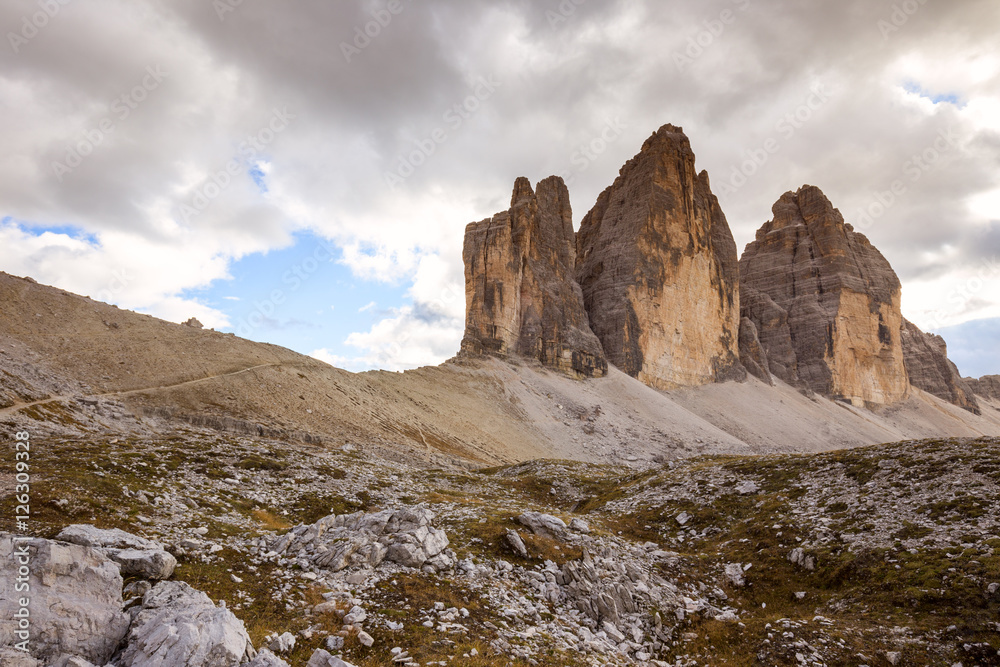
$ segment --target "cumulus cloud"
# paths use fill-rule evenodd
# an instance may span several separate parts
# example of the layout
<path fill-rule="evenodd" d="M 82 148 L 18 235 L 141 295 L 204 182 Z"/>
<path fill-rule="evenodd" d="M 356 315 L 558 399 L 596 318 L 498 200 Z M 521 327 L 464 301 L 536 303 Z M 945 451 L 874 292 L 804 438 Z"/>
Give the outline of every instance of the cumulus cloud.
<path fill-rule="evenodd" d="M 536 2 L 521 0 L 403 2 L 399 13 L 387 15 L 385 1 L 271 3 L 248 0 L 221 14 L 216 3 L 101 0 L 69 3 L 32 32 L 36 0 L 11 0 L 0 7 L 7 43 L 0 50 L 0 203 L 0 268 L 178 321 L 194 315 L 210 326 L 226 326 L 226 315 L 184 295 L 226 277 L 235 259 L 289 245 L 302 230 L 332 240 L 357 278 L 410 286 L 411 303 L 349 339 L 360 353 L 352 363 L 399 368 L 438 361 L 457 351 L 464 309 L 461 245 L 464 226 L 507 207 L 512 181 L 521 174 L 535 181 L 555 172 L 568 178 L 577 222 L 652 130 L 669 121 L 684 127 L 742 246 L 751 240 L 782 192 L 815 184 L 885 253 L 904 283 L 906 315 L 927 329 L 1000 314 L 997 277 L 979 275 L 1000 252 L 1000 59 L 995 48 L 1000 8 L 994 0 L 883 3 L 770 0 Z M 111 287 L 117 271 L 127 273 L 128 283 Z"/>

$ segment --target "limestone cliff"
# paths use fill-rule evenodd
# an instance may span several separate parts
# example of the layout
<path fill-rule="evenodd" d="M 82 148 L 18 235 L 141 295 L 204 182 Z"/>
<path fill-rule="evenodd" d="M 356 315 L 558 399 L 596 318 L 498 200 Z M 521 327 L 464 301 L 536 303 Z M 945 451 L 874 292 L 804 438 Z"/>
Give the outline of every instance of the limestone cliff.
<path fill-rule="evenodd" d="M 740 322 L 739 343 L 740 360 L 745 369 L 751 374 L 772 386 L 774 384 L 770 373 L 768 360 L 763 347 L 760 342 L 756 326 L 749 318 L 743 317 Z"/>
<path fill-rule="evenodd" d="M 925 333 L 909 321 L 904 319 L 902 333 L 902 340 L 906 369 L 912 385 L 976 414 L 981 414 L 980 408 L 976 400 L 972 389 L 961 376 L 955 364 L 948 359 L 946 342 L 941 336 Z"/>
<path fill-rule="evenodd" d="M 797 192 L 788 192 L 773 206 L 773 218 L 757 232 L 756 240 L 748 245 L 740 262 L 741 291 L 746 295 L 742 313 L 755 323 L 770 363 L 771 372 L 787 382 L 860 405 L 889 405 L 906 397 L 909 385 L 902 345 L 901 285 L 890 265 L 865 236 L 854 231 L 818 188 L 806 185 Z"/>
<path fill-rule="evenodd" d="M 545 366 L 584 377 L 603 376 L 607 371 L 607 363 L 598 340 L 590 329 L 580 288 L 573 278 L 576 252 L 568 190 L 561 178 L 551 177 L 537 184 L 537 195 L 526 178 L 517 178 L 509 210 L 467 227 L 463 252 L 465 265 L 467 320 L 461 353 L 468 355 L 489 354 L 500 356 L 516 355 L 537 360 Z"/>
<path fill-rule="evenodd" d="M 964 378 L 965 381 L 975 394 L 991 400 L 1000 400 L 1000 375 L 983 376 L 979 379 L 969 378 Z"/>
<path fill-rule="evenodd" d="M 736 246 L 724 214 L 711 191 L 707 174 L 695 172 L 695 156 L 681 128 L 666 124 L 646 141 L 639 153 L 623 166 L 616 181 L 601 194 L 583 221 L 577 237 L 577 275 L 593 331 L 600 340 L 609 361 L 627 373 L 652 386 L 663 389 L 745 378 L 746 374 L 739 361 L 739 327 L 738 266 Z"/>

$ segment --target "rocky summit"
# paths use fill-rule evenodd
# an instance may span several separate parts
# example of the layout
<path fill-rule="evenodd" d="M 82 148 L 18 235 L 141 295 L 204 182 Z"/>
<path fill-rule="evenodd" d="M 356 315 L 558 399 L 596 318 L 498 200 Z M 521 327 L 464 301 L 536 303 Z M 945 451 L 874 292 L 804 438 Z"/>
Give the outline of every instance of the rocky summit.
<path fill-rule="evenodd" d="M 739 287 L 737 249 L 726 219 L 710 187 L 708 175 L 695 169 L 695 154 L 681 128 L 666 124 L 645 141 L 640 152 L 623 166 L 616 181 L 602 193 L 582 222 L 577 238 L 577 275 L 593 329 L 602 344 L 609 361 L 628 374 L 656 388 L 669 389 L 746 377 L 739 360 Z"/>
<path fill-rule="evenodd" d="M 772 208 L 774 218 L 759 229 L 755 240 L 747 246 L 739 264 L 743 314 L 755 323 L 768 356 L 771 371 L 785 382 L 859 405 L 890 405 L 905 398 L 909 390 L 902 342 L 901 285 L 890 264 L 865 236 L 853 230 L 818 187 L 804 186 L 796 192 L 786 192 Z"/>
<path fill-rule="evenodd" d="M 525 177 L 516 180 L 509 210 L 467 227 L 463 252 L 465 267 L 467 314 L 466 329 L 461 348 L 465 355 L 495 354 L 501 356 L 514 355 L 539 361 L 544 366 L 586 377 L 598 377 L 607 374 L 607 364 L 600 343 L 590 330 L 581 292 L 573 277 L 576 254 L 569 193 L 561 177 L 551 177 L 538 183 L 536 194 Z"/>

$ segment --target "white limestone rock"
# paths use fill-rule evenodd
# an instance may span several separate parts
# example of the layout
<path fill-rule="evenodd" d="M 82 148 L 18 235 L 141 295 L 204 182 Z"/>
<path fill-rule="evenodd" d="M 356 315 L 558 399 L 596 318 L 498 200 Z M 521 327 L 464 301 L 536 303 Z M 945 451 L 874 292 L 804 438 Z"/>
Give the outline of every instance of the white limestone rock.
<path fill-rule="evenodd" d="M 203 593 L 182 582 L 171 582 L 158 583 L 144 598 L 142 607 L 132 624 L 120 662 L 120 667 L 184 667 L 188 665 L 203 667 L 232 667 L 254 657 L 255 653 L 243 623 L 227 609 L 218 607 Z"/>
<path fill-rule="evenodd" d="M 525 526 L 535 534 L 545 537 L 561 540 L 565 540 L 568 535 L 568 527 L 562 520 L 554 516 L 537 512 L 528 512 L 520 515 L 517 519 L 518 523 Z"/>
<path fill-rule="evenodd" d="M 128 629 L 129 616 L 122 612 L 122 579 L 118 565 L 108 559 L 99 551 L 89 547 L 37 538 L 25 543 L 15 542 L 13 535 L 0 534 L 0 580 L 11 582 L 15 580 L 18 564 L 17 555 L 27 546 L 29 565 L 32 657 L 45 662 L 51 661 L 63 655 L 77 656 L 103 666 L 109 661 Z M 0 599 L 0 646 L 9 646 L 18 641 L 15 614 L 19 608 L 17 597 L 4 595 Z"/>

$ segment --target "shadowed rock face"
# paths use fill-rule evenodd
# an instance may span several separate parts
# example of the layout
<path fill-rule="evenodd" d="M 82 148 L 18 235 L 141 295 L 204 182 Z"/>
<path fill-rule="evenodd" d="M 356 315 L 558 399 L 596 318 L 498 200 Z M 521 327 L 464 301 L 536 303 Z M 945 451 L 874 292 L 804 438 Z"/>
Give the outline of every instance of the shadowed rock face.
<path fill-rule="evenodd" d="M 774 384 L 770 373 L 768 360 L 763 347 L 760 342 L 755 324 L 748 317 L 742 317 L 740 325 L 739 340 L 740 360 L 745 369 L 751 374 L 772 386 Z"/>
<path fill-rule="evenodd" d="M 996 375 L 990 375 L 978 379 L 972 378 L 964 378 L 965 381 L 975 394 L 991 400 L 1000 400 L 1000 376 Z"/>
<path fill-rule="evenodd" d="M 579 376 L 596 377 L 606 375 L 607 365 L 600 343 L 590 329 L 580 289 L 573 277 L 576 252 L 568 190 L 561 178 L 551 177 L 538 183 L 536 195 L 527 179 L 519 178 L 515 184 L 510 210 L 467 227 L 463 255 L 465 264 L 467 320 L 461 353 L 468 355 L 490 354 L 500 356 L 517 355 L 539 361 L 545 366 Z"/>
<path fill-rule="evenodd" d="M 976 414 L 982 413 L 970 386 L 961 378 L 958 368 L 947 357 L 947 344 L 941 336 L 925 333 L 909 321 L 904 319 L 902 339 L 906 369 L 912 385 Z"/>
<path fill-rule="evenodd" d="M 593 331 L 600 340 L 609 361 L 646 384 L 663 389 L 745 378 L 746 374 L 739 362 L 739 324 L 738 267 L 736 246 L 724 214 L 711 191 L 707 174 L 695 172 L 695 156 L 681 128 L 666 124 L 646 141 L 639 154 L 624 165 L 614 184 L 604 191 L 583 221 L 577 237 L 577 274 Z"/>
<path fill-rule="evenodd" d="M 772 372 L 786 382 L 858 404 L 888 405 L 900 401 L 907 395 L 909 383 L 904 363 L 901 335 L 900 282 L 888 262 L 863 234 L 856 233 L 818 188 L 806 185 L 797 192 L 787 192 L 773 207 L 774 218 L 757 231 L 756 240 L 748 245 L 740 262 L 741 291 L 744 295 L 743 314 L 755 323 Z"/>

